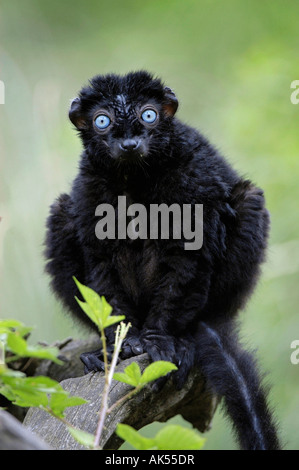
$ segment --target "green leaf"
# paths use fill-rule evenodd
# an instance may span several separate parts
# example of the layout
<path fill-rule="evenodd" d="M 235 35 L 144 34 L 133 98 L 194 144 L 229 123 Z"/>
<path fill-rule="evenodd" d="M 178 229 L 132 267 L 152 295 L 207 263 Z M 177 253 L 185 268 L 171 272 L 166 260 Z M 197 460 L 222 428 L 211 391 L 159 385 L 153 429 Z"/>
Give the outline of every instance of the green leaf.
<path fill-rule="evenodd" d="M 1 393 L 18 406 L 27 407 L 47 407 L 48 403 L 48 394 L 57 392 L 57 387 L 62 387 L 57 382 L 47 377 L 40 376 L 38 377 L 30 377 L 11 375 L 6 374 L 1 376 L 1 380 L 4 385 L 1 390 Z"/>
<path fill-rule="evenodd" d="M 185 428 L 179 425 L 167 425 L 161 430 L 157 434 L 154 439 L 156 445 L 159 450 L 198 450 L 202 448 L 206 440 L 200 436 L 199 433 L 192 429 Z"/>
<path fill-rule="evenodd" d="M 78 406 L 86 403 L 88 402 L 84 399 L 79 397 L 74 396 L 70 396 L 68 395 L 70 394 L 63 389 L 57 392 L 52 394 L 49 401 L 49 407 L 55 415 L 60 417 L 64 417 L 64 412 L 66 408 L 74 406 Z"/>
<path fill-rule="evenodd" d="M 92 308 L 85 302 L 82 301 L 75 296 L 76 301 L 89 318 L 99 327 L 100 327 L 98 319 Z"/>
<path fill-rule="evenodd" d="M 37 357 L 43 359 L 47 359 L 60 365 L 62 365 L 64 361 L 59 360 L 57 357 L 59 353 L 59 352 L 58 348 L 54 347 L 50 347 L 32 346 L 27 345 L 27 350 L 24 356 L 29 357 Z"/>
<path fill-rule="evenodd" d="M 16 398 L 15 395 L 12 390 L 11 387 L 5 385 L 1 385 L 0 388 L 0 394 L 7 398 L 9 401 L 13 402 L 15 399 Z"/>
<path fill-rule="evenodd" d="M 104 296 L 100 297 L 94 290 L 82 284 L 74 277 L 73 278 L 76 284 L 85 301 L 85 303 L 76 297 L 75 298 L 78 303 L 82 309 L 91 320 L 97 325 L 100 330 L 102 330 L 126 318 L 123 316 L 111 316 L 112 311 L 112 307 L 106 300 Z"/>
<path fill-rule="evenodd" d="M 63 417 L 63 413 L 66 407 L 81 405 L 87 401 L 78 397 L 70 397 L 60 384 L 54 380 L 44 376 L 32 377 L 27 377 L 24 373 L 10 369 L 4 364 L 0 364 L 0 393 L 8 399 L 14 404 L 24 407 L 41 407 L 47 410 L 50 408 L 57 416 Z M 38 357 L 42 359 L 49 359 L 59 364 L 63 364 L 57 357 L 59 350 L 53 347 L 45 348 L 41 346 L 30 346 L 22 336 L 28 333 L 29 329 L 25 327 L 22 323 L 12 320 L 0 320 L 1 340 L 3 336 L 8 350 L 18 357 Z"/>
<path fill-rule="evenodd" d="M 59 351 L 57 348 L 53 347 L 32 346 L 28 345 L 26 341 L 15 332 L 8 332 L 6 341 L 7 349 L 17 355 L 23 357 L 37 357 L 43 359 L 47 359 L 52 361 L 58 364 L 62 364 L 64 363 L 57 358 Z"/>
<path fill-rule="evenodd" d="M 71 428 L 73 427 L 68 427 L 68 429 L 70 433 L 74 438 L 77 441 L 81 444 L 88 448 L 94 449 L 94 441 L 95 437 L 93 434 L 77 429 Z"/>
<path fill-rule="evenodd" d="M 24 378 L 18 379 L 12 377 L 10 381 L 5 381 L 6 383 L 1 388 L 1 393 L 14 404 L 23 407 L 41 407 L 39 406 L 46 407 L 48 403 L 48 398 L 46 393 L 34 388 L 29 384 L 27 384 Z"/>
<path fill-rule="evenodd" d="M 106 300 L 104 296 L 101 297 L 102 305 L 102 314 L 104 319 L 107 319 L 112 312 L 112 307 Z"/>
<path fill-rule="evenodd" d="M 136 384 L 138 385 L 140 381 L 141 375 L 141 373 L 139 365 L 135 362 L 132 363 L 124 369 L 124 372 L 134 380 L 135 380 Z"/>
<path fill-rule="evenodd" d="M 115 373 L 113 376 L 114 379 L 121 382 L 126 383 L 134 387 L 136 387 L 140 384 L 141 372 L 138 364 L 134 362 L 125 368 L 123 373 Z"/>
<path fill-rule="evenodd" d="M 19 372 L 16 376 L 16 372 L 10 371 L 1 375 L 1 380 L 3 384 L 0 390 L 3 395 L 15 404 L 24 407 L 42 407 L 46 409 L 50 408 L 57 416 L 63 417 L 63 412 L 67 407 L 80 405 L 86 403 L 86 400 L 79 397 L 73 397 L 69 396 L 69 392 L 65 391 L 59 383 L 52 379 L 43 376 L 31 377 L 26 377 L 23 373 L 21 377 Z"/>
<path fill-rule="evenodd" d="M 119 322 L 125 319 L 125 316 L 123 315 L 119 315 L 121 316 L 114 315 L 116 316 L 111 316 L 106 319 L 105 320 L 103 324 L 103 328 L 107 328 L 107 327 Z"/>
<path fill-rule="evenodd" d="M 20 327 L 16 329 L 16 332 L 22 337 L 24 337 L 28 335 L 33 329 L 34 328 L 24 326 L 20 326 Z"/>
<path fill-rule="evenodd" d="M 136 387 L 136 385 L 135 381 L 124 373 L 116 372 L 118 373 L 114 373 L 113 378 L 113 379 L 118 381 L 124 383 L 128 384 L 134 387 Z"/>
<path fill-rule="evenodd" d="M 8 368 L 5 364 L 1 365 L 0 366 L 0 380 L 6 377 L 26 377 L 26 375 L 22 372 Z"/>
<path fill-rule="evenodd" d="M 26 377 L 24 380 L 25 383 L 33 388 L 43 391 L 47 393 L 53 393 L 59 391 L 64 391 L 64 390 L 60 384 L 56 381 L 46 376 L 38 376 L 34 377 Z"/>
<path fill-rule="evenodd" d="M 20 322 L 15 320 L 9 319 L 5 320 L 0 320 L 0 335 L 9 333 L 18 328 L 24 327 L 24 325 Z"/>
<path fill-rule="evenodd" d="M 4 320 L 0 320 L 0 330 L 1 332 L 1 328 L 15 328 L 20 327 L 25 325 L 21 322 L 13 319 L 2 319 Z"/>
<path fill-rule="evenodd" d="M 175 365 L 169 362 L 165 361 L 156 361 L 148 366 L 141 375 L 140 369 L 138 364 L 134 362 L 125 368 L 123 373 L 118 372 L 113 375 L 113 378 L 118 381 L 126 383 L 136 388 L 139 385 L 144 385 L 161 377 L 164 376 L 170 372 L 178 369 Z"/>
<path fill-rule="evenodd" d="M 27 350 L 27 344 L 25 340 L 19 336 L 18 337 L 15 333 L 9 332 L 7 335 L 7 339 L 6 344 L 8 349 L 16 354 L 20 356 L 25 356 L 25 354 Z"/>
<path fill-rule="evenodd" d="M 176 366 L 170 362 L 166 361 L 156 361 L 148 366 L 144 371 L 141 378 L 140 383 L 143 384 L 153 381 L 168 374 L 170 372 L 174 370 L 178 370 Z"/>
<path fill-rule="evenodd" d="M 153 449 L 155 445 L 155 443 L 154 439 L 151 439 L 144 437 L 138 433 L 135 429 L 128 425 L 118 423 L 116 430 L 116 433 L 119 437 L 125 441 L 129 442 L 132 446 L 139 450 L 142 450 Z"/>
<path fill-rule="evenodd" d="M 28 327 L 26 327 L 23 323 L 16 320 L 10 319 L 6 319 L 8 320 L 0 320 L 0 335 L 9 333 L 13 332 L 17 334 L 22 337 L 23 337 L 32 331 L 32 328 Z"/>
<path fill-rule="evenodd" d="M 154 438 L 150 439 L 143 436 L 129 425 L 117 424 L 116 434 L 125 441 L 129 442 L 134 447 L 139 450 L 155 449 L 164 450 L 198 450 L 202 448 L 205 442 L 205 439 L 201 437 L 197 431 L 178 425 L 166 425 L 163 429 L 158 432 Z"/>
<path fill-rule="evenodd" d="M 99 295 L 92 289 L 82 284 L 74 277 L 73 278 L 78 288 L 84 299 L 87 303 L 92 309 L 95 313 L 102 310 L 101 299 Z"/>
<path fill-rule="evenodd" d="M 106 319 L 109 315 L 109 311 L 107 305 L 103 305 L 101 297 L 92 289 L 82 284 L 74 277 L 73 278 L 77 286 L 85 301 L 85 303 L 80 300 L 76 297 L 75 297 L 78 303 L 91 320 L 97 325 L 100 330 L 104 329 L 104 324 Z"/>

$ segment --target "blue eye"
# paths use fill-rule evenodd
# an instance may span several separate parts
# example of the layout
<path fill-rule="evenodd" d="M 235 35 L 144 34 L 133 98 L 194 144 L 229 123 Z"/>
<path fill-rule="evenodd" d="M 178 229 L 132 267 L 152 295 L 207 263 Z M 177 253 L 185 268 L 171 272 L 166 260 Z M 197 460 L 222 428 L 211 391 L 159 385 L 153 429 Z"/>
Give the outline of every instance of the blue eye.
<path fill-rule="evenodd" d="M 95 125 L 98 129 L 102 130 L 107 128 L 110 124 L 111 123 L 111 119 L 106 115 L 105 114 L 101 114 L 97 116 L 95 120 Z"/>
<path fill-rule="evenodd" d="M 146 109 L 142 114 L 141 116 L 143 121 L 147 122 L 145 123 L 150 123 L 150 124 L 156 121 L 157 117 L 157 112 L 152 109 Z"/>

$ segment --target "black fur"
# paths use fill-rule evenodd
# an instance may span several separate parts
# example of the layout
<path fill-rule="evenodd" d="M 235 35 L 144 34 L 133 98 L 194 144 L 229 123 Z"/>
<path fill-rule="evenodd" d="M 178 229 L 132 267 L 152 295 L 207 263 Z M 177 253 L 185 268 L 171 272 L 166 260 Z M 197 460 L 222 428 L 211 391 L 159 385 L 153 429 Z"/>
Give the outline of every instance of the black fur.
<path fill-rule="evenodd" d="M 199 132 L 183 124 L 174 117 L 178 102 L 173 92 L 146 72 L 136 72 L 122 77 L 114 75 L 94 77 L 71 104 L 70 118 L 79 131 L 84 146 L 79 171 L 69 195 L 61 195 L 51 207 L 46 240 L 47 270 L 52 277 L 52 287 L 66 307 L 82 321 L 89 321 L 74 300 L 77 291 L 72 275 L 104 296 L 113 307 L 115 314 L 126 314 L 126 320 L 133 324 L 123 348 L 123 358 L 147 351 L 152 360 L 169 360 L 180 366 L 174 377 L 179 388 L 183 385 L 191 368 L 199 363 L 211 388 L 224 397 L 226 407 L 232 419 L 241 447 L 247 449 L 279 449 L 275 430 L 253 359 L 239 347 L 234 331 L 234 320 L 239 309 L 243 307 L 257 280 L 267 244 L 269 217 L 264 205 L 263 192 L 248 181 L 241 178 Z M 183 248 L 184 240 L 129 240 L 98 240 L 95 235 L 96 218 L 95 209 L 100 203 L 109 203 L 116 207 L 118 195 L 127 195 L 128 204 L 138 202 L 149 208 L 149 204 L 203 204 L 204 216 L 204 241 L 201 250 L 188 251 Z M 98 131 L 93 124 L 99 110 L 105 110 L 113 121 L 108 130 Z M 145 104 L 157 110 L 159 116 L 156 124 L 148 125 L 141 121 L 140 115 Z M 97 353 L 83 357 L 87 370 L 102 368 Z M 128 151 L 123 147 L 132 141 L 137 149 Z M 108 333 L 109 341 L 113 341 L 113 327 Z"/>

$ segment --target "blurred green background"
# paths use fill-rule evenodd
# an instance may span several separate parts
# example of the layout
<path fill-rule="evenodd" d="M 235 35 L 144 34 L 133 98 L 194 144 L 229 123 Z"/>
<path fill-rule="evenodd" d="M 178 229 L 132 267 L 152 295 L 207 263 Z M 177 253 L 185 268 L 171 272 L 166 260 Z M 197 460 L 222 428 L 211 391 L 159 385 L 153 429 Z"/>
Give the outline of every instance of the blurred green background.
<path fill-rule="evenodd" d="M 201 130 L 240 172 L 264 188 L 272 220 L 271 243 L 263 277 L 245 312 L 241 314 L 242 330 L 248 344 L 258 348 L 258 358 L 263 369 L 269 372 L 267 379 L 272 386 L 271 399 L 281 426 L 281 436 L 287 449 L 299 449 L 299 367 L 290 363 L 290 343 L 299 337 L 298 305 L 299 301 L 299 220 L 298 215 L 299 179 L 299 105 L 290 103 L 291 82 L 299 78 L 299 38 L 298 29 L 299 3 L 295 1 L 248 1 L 142 0 L 84 0 L 13 0 L 2 0 L 0 8 L 0 79 L 5 83 L 5 104 L 0 105 L 0 146 L 1 164 L 0 209 L 1 317 L 14 317 L 36 327 L 33 339 L 51 341 L 71 335 L 80 337 L 81 331 L 61 314 L 61 308 L 49 291 L 47 278 L 43 272 L 43 241 L 49 205 L 60 192 L 67 191 L 76 172 L 81 145 L 67 117 L 69 101 L 89 78 L 98 73 L 117 72 L 121 73 L 144 68 L 162 77 L 166 84 L 174 89 L 181 102 L 177 117 Z M 231 449 L 235 447 L 226 421 L 219 410 L 207 437 L 206 449 Z"/>

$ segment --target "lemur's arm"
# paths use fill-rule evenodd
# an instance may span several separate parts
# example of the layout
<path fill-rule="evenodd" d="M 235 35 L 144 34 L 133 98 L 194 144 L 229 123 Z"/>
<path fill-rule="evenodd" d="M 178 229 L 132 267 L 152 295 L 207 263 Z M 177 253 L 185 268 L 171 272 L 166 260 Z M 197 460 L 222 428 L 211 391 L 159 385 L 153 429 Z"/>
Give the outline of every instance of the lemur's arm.
<path fill-rule="evenodd" d="M 113 308 L 113 314 L 117 315 L 122 314 L 126 316 L 126 321 L 136 325 L 133 305 L 123 290 L 112 262 L 104 257 L 100 262 L 98 258 L 93 269 L 86 269 L 86 263 L 90 261 L 91 265 L 94 260 L 84 252 L 78 236 L 76 225 L 76 218 L 73 210 L 71 197 L 66 194 L 62 194 L 51 207 L 50 215 L 47 221 L 46 245 L 47 271 L 51 276 L 53 290 L 66 307 L 82 322 L 93 328 L 97 328 L 82 311 L 75 298 L 79 293 L 72 276 L 74 276 L 82 283 L 92 288 L 100 295 L 104 295 L 107 300 Z M 133 341 L 129 345 L 123 344 L 123 356 L 129 355 L 140 354 L 142 350 L 139 342 Z M 114 327 L 109 327 L 106 331 L 109 343 L 114 344 Z M 133 326 L 131 332 L 137 334 L 136 326 Z"/>
<path fill-rule="evenodd" d="M 51 285 L 55 294 L 63 302 L 64 306 L 74 314 L 80 321 L 87 322 L 90 326 L 94 326 L 85 314 L 84 316 L 81 309 L 76 301 L 75 296 L 78 292 L 75 284 L 73 280 L 74 275 L 80 282 L 85 283 L 85 274 L 83 252 L 77 233 L 75 221 L 72 212 L 72 200 L 68 194 L 61 194 L 51 206 L 50 210 L 50 214 L 47 220 L 47 228 L 45 244 L 46 245 L 45 256 L 47 260 L 46 271 L 51 275 Z"/>
<path fill-rule="evenodd" d="M 219 258 L 211 286 L 209 302 L 209 311 L 217 318 L 233 318 L 238 310 L 243 307 L 256 284 L 260 273 L 260 267 L 265 258 L 270 221 L 268 212 L 265 206 L 263 191 L 247 180 L 240 180 L 232 189 L 228 202 L 230 210 L 226 217 L 225 224 L 225 249 Z"/>

